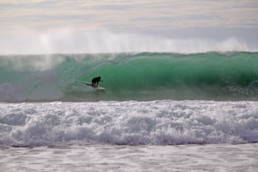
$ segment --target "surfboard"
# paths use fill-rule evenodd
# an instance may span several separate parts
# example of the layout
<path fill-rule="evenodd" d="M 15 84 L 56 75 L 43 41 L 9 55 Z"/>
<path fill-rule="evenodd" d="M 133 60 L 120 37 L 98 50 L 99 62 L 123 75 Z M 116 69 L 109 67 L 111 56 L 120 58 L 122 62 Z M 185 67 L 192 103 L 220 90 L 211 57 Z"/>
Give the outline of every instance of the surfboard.
<path fill-rule="evenodd" d="M 98 86 L 96 87 L 92 86 L 92 84 L 86 83 L 85 82 L 86 85 L 94 89 L 100 90 L 104 90 L 106 88 Z"/>
<path fill-rule="evenodd" d="M 98 90 L 105 90 L 105 88 L 104 87 L 96 86 L 98 87 L 93 87 L 91 83 L 89 83 L 81 81 L 76 81 L 83 84 L 87 86 L 91 89 Z"/>

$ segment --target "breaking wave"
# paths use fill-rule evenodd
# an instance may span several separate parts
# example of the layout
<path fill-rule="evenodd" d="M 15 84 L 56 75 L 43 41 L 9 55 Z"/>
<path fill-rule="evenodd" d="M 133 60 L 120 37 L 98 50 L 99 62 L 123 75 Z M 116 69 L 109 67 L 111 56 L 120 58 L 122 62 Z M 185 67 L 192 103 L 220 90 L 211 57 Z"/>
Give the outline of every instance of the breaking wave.
<path fill-rule="evenodd" d="M 258 142 L 258 102 L 225 102 L 203 101 L 176 101 L 164 100 L 160 101 L 141 102 L 133 101 L 124 102 L 72 103 L 65 102 L 41 103 L 0 104 L 0 145 L 15 146 L 57 146 L 98 144 L 125 145 L 143 145 L 147 144 L 154 145 L 197 144 L 207 144 L 230 143 L 237 144 Z"/>
<path fill-rule="evenodd" d="M 74 101 L 89 101 L 112 100 L 118 101 L 123 100 L 158 100 L 162 99 L 183 100 L 189 99 L 194 100 L 258 100 L 258 53 L 236 52 L 225 53 L 209 52 L 210 53 L 191 54 L 151 53 L 127 53 L 109 54 L 49 55 L 0 56 L 0 101 L 10 102 L 23 101 L 50 101 L 57 100 L 73 102 Z M 89 88 L 83 83 L 87 82 L 91 82 L 91 78 L 101 76 L 103 80 L 100 84 L 105 90 L 100 91 Z"/>

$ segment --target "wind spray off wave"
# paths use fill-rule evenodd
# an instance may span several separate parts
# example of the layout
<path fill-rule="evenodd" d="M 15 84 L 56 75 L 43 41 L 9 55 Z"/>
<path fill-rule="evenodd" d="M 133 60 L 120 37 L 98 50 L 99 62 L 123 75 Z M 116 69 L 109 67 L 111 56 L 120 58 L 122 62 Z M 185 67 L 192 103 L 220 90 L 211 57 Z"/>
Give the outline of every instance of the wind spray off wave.
<path fill-rule="evenodd" d="M 139 53 L 143 52 L 172 53 L 190 54 L 197 53 L 204 53 L 212 51 L 221 52 L 235 51 L 256 52 L 258 51 L 257 46 L 250 45 L 244 41 L 240 39 L 232 37 L 226 38 L 222 40 L 216 40 L 200 38 L 190 38 L 184 39 L 164 37 L 159 37 L 157 36 L 132 33 L 116 33 L 101 30 L 84 32 L 74 32 L 70 29 L 61 29 L 47 32 L 43 32 L 40 34 L 32 32 L 25 34 L 12 36 L 0 38 L 0 54 L 52 54 L 99 53 L 128 53 L 135 52 Z"/>

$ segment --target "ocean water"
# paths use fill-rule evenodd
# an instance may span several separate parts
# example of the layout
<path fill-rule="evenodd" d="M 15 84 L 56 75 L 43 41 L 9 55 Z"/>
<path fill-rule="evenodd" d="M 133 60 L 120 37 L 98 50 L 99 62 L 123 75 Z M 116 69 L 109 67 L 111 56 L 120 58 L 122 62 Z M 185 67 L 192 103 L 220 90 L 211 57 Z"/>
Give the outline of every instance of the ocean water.
<path fill-rule="evenodd" d="M 253 171 L 258 167 L 257 153 L 258 133 L 258 54 L 254 52 L 210 52 L 193 54 L 153 53 L 82 54 L 28 55 L 0 56 L 0 153 L 0 168 L 6 171 L 111 171 Z M 96 76 L 101 76 L 103 81 L 99 84 L 106 90 L 97 90 L 84 85 Z"/>
<path fill-rule="evenodd" d="M 209 53 L 189 54 L 153 53 L 127 53 L 109 54 L 53 55 L 1 56 L 0 59 L 0 101 L 8 102 L 45 101 L 89 102 L 94 101 L 122 101 L 135 100 L 146 101 L 170 99 L 173 100 L 215 100 L 226 101 L 245 100 L 258 101 L 258 53 L 238 52 L 223 53 L 209 52 Z M 100 85 L 106 88 L 105 92 L 95 91 L 85 86 L 84 82 L 91 82 L 91 78 L 101 76 L 103 81 Z"/>
<path fill-rule="evenodd" d="M 239 145 L 221 144 L 195 145 L 160 146 L 154 146 L 150 145 L 142 146 L 114 145 L 91 145 L 83 147 L 81 146 L 59 147 L 38 147 L 28 148 L 22 147 L 18 148 L 12 147 L 0 147 L 0 163 L 1 171 L 56 171 L 60 172 L 67 171 L 73 171 L 77 172 L 86 171 L 152 171 L 163 171 L 182 172 L 189 171 L 204 172 L 209 171 L 222 172 L 226 171 L 239 172 L 246 171 L 257 172 L 258 143 L 254 144 L 243 144 Z"/>

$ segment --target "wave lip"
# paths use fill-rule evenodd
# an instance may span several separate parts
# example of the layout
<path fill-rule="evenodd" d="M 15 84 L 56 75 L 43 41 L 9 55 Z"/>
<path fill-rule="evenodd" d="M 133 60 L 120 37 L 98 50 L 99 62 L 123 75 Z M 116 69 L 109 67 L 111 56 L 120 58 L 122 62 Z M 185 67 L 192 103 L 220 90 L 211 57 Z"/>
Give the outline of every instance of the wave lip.
<path fill-rule="evenodd" d="M 162 101 L 140 102 L 133 101 L 125 102 L 73 103 L 61 103 L 61 102 L 47 103 L 0 104 L 1 109 L 0 122 L 0 144 L 10 146 L 45 146 L 98 144 L 125 145 L 143 145 L 147 144 L 154 145 L 197 144 L 211 144 L 230 143 L 237 144 L 258 142 L 258 107 L 257 102 L 224 102 L 202 101 L 176 101 L 164 100 Z"/>

